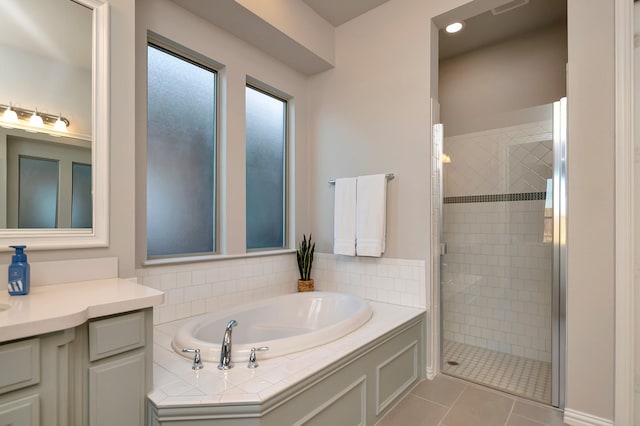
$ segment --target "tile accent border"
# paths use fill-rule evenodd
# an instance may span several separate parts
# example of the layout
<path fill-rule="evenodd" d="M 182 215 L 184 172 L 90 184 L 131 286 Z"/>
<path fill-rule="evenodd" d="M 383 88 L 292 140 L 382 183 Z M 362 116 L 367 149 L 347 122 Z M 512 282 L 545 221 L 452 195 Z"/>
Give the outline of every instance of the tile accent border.
<path fill-rule="evenodd" d="M 480 195 L 460 196 L 444 197 L 443 202 L 445 204 L 468 203 L 493 202 L 527 201 L 534 200 L 546 200 L 546 191 L 544 192 L 514 193 L 502 194 L 492 194 Z"/>

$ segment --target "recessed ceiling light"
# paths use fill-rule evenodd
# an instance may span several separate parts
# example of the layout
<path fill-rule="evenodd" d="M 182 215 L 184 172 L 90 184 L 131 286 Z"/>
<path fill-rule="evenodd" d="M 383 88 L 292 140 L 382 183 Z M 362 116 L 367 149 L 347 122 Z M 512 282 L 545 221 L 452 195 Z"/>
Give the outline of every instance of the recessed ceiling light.
<path fill-rule="evenodd" d="M 455 22 L 446 26 L 445 30 L 446 32 L 451 34 L 456 33 L 463 29 L 464 27 L 464 23 L 462 22 Z"/>

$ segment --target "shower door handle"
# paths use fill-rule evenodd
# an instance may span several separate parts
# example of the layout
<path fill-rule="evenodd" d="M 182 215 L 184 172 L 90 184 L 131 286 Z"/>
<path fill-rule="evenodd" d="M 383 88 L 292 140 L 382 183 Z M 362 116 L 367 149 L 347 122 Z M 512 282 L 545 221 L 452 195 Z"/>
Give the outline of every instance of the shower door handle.
<path fill-rule="evenodd" d="M 441 244 L 440 242 L 440 255 L 444 256 L 445 255 L 447 254 L 447 244 L 446 242 L 442 242 Z"/>

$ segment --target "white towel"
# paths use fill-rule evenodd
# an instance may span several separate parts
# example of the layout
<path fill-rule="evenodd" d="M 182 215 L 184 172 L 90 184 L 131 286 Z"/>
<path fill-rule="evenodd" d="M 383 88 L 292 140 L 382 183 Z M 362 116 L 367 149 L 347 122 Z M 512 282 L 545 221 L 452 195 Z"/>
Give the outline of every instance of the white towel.
<path fill-rule="evenodd" d="M 358 177 L 357 181 L 356 234 L 356 250 L 358 256 L 365 256 L 380 257 L 385 250 L 386 216 L 386 177 L 383 173 L 378 175 L 362 176 Z"/>
<path fill-rule="evenodd" d="M 356 252 L 356 187 L 356 178 L 341 178 L 336 180 L 335 185 L 334 224 L 334 254 L 351 256 L 355 256 Z"/>

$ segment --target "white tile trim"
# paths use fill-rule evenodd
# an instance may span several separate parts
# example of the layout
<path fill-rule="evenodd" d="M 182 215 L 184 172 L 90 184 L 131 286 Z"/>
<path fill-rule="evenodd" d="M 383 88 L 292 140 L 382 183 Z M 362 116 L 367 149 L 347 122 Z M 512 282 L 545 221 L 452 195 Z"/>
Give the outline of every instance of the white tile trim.
<path fill-rule="evenodd" d="M 563 420 L 566 424 L 574 426 L 614 426 L 614 422 L 611 420 L 602 418 L 578 411 L 570 409 L 564 409 L 564 418 Z"/>

